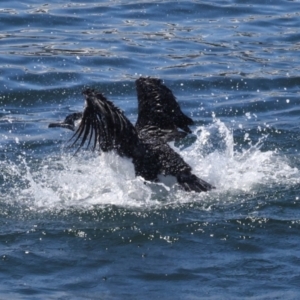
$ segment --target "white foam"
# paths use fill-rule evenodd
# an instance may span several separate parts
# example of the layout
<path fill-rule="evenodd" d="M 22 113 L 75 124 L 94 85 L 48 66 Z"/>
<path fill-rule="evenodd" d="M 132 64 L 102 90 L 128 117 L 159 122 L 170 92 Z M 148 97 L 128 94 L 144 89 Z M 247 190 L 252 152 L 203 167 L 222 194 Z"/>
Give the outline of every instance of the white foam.
<path fill-rule="evenodd" d="M 219 192 L 232 191 L 234 190 L 248 192 L 256 189 L 260 186 L 270 187 L 273 184 L 282 184 L 286 185 L 295 184 L 300 181 L 300 173 L 298 169 L 290 166 L 288 160 L 275 151 L 262 151 L 260 150 L 264 142 L 267 138 L 267 135 L 262 135 L 256 143 L 252 144 L 248 133 L 247 137 L 248 146 L 240 151 L 235 150 L 235 146 L 232 132 L 219 119 L 214 119 L 214 121 L 210 126 L 197 128 L 195 132 L 197 139 L 195 143 L 188 148 L 181 152 L 181 154 L 187 162 L 191 165 L 198 176 L 214 184 L 217 188 Z"/>
<path fill-rule="evenodd" d="M 6 195 L 6 201 L 14 200 L 27 205 L 29 209 L 43 210 L 76 208 L 81 209 L 89 209 L 99 205 L 102 206 L 113 205 L 131 208 L 145 208 L 193 202 L 212 203 L 221 199 L 220 195 L 254 192 L 261 187 L 267 188 L 275 184 L 281 184 L 288 185 L 299 184 L 300 178 L 299 170 L 290 166 L 286 158 L 275 151 L 261 151 L 261 147 L 267 137 L 263 135 L 257 143 L 251 145 L 251 136 L 247 135 L 248 146 L 239 151 L 235 150 L 233 133 L 223 122 L 214 118 L 213 123 L 208 126 L 198 127 L 194 133 L 197 137 L 194 143 L 180 152 L 183 157 L 193 168 L 195 174 L 216 186 L 217 189 L 208 193 L 187 193 L 175 187 L 169 188 L 163 184 L 145 183 L 143 179 L 135 176 L 133 165 L 129 159 L 120 158 L 115 153 L 105 153 L 99 154 L 83 152 L 76 156 L 69 154 L 63 153 L 57 157 L 48 157 L 39 162 L 28 161 L 24 157 L 20 159 L 21 163 L 2 162 L 0 166 L 3 170 L 4 182 L 14 180 L 19 183 Z"/>

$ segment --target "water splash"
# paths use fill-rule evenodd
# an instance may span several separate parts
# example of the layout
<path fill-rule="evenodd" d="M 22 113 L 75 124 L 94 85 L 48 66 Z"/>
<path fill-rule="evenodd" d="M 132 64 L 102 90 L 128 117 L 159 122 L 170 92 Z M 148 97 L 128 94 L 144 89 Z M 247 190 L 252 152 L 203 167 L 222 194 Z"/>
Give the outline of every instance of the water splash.
<path fill-rule="evenodd" d="M 198 176 L 203 178 L 211 182 L 217 186 L 219 192 L 232 191 L 242 191 L 247 192 L 257 189 L 259 185 L 267 187 L 273 184 L 293 185 L 298 183 L 300 179 L 300 174 L 298 169 L 290 166 L 288 160 L 275 151 L 261 151 L 261 148 L 268 136 L 263 134 L 254 145 L 247 133 L 247 147 L 244 147 L 241 151 L 235 150 L 235 145 L 232 131 L 227 128 L 225 124 L 218 119 L 214 118 L 213 123 L 206 127 L 197 128 L 195 132 L 197 139 L 195 143 L 181 153 L 184 158 L 193 168 Z"/>
<path fill-rule="evenodd" d="M 213 124 L 196 128 L 194 134 L 198 137 L 192 145 L 180 151 L 181 155 L 193 168 L 195 174 L 218 187 L 215 191 L 198 194 L 185 192 L 175 187 L 168 187 L 161 183 L 145 183 L 143 179 L 135 176 L 133 165 L 129 159 L 120 158 L 113 153 L 96 154 L 84 152 L 77 156 L 64 153 L 57 157 L 48 157 L 36 163 L 21 156 L 18 164 L 6 161 L 0 164 L 4 186 L 2 194 L 6 202 L 15 202 L 27 206 L 29 210 L 76 209 L 91 209 L 97 206 L 113 205 L 130 208 L 147 208 L 193 202 L 213 203 L 227 194 L 255 192 L 258 188 L 263 187 L 267 188 L 273 185 L 290 185 L 299 184 L 300 178 L 299 170 L 290 166 L 286 158 L 274 151 L 261 151 L 261 147 L 268 136 L 263 136 L 254 144 L 249 143 L 240 151 L 235 150 L 233 132 L 222 122 L 214 117 Z M 251 138 L 247 135 L 247 141 Z"/>

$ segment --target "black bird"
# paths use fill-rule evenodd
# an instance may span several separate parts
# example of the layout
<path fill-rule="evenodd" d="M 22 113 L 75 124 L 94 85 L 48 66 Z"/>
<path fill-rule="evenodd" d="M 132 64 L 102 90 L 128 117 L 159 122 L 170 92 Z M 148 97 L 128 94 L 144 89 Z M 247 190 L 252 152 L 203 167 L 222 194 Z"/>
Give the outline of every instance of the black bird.
<path fill-rule="evenodd" d="M 75 113 L 67 116 L 63 123 L 51 123 L 48 127 L 62 127 L 75 130 L 75 121 L 81 119 L 80 125 L 72 137 L 72 147 L 79 142 L 78 150 L 86 144 L 94 150 L 98 148 L 103 152 L 114 151 L 121 156 L 131 158 L 135 168 L 136 175 L 142 177 L 146 180 L 155 182 L 159 181 L 158 176 L 162 175 L 166 176 L 170 175 L 176 177 L 178 183 L 184 190 L 197 192 L 208 191 L 215 188 L 215 187 L 201 179 L 192 173 L 192 168 L 183 160 L 181 156 L 170 147 L 167 142 L 184 137 L 191 132 L 189 125 L 193 125 L 193 120 L 185 115 L 182 111 L 172 92 L 160 79 L 148 77 L 141 77 L 136 80 L 136 85 L 138 100 L 138 118 L 135 126 L 127 119 L 123 112 L 110 101 L 105 98 L 103 94 L 93 89 L 87 89 L 83 91 L 86 100 L 86 104 L 83 113 Z"/>

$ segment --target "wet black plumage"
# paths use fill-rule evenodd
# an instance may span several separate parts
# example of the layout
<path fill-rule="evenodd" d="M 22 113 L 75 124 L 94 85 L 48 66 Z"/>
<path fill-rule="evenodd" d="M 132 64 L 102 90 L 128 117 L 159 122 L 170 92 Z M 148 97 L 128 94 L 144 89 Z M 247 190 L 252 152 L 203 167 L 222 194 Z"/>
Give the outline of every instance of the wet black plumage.
<path fill-rule="evenodd" d="M 176 134 L 180 137 L 192 132 L 191 131 L 188 125 L 193 125 L 193 120 L 185 115 L 181 110 L 179 105 L 171 90 L 163 84 L 161 80 L 156 78 L 148 78 L 142 77 L 136 80 L 136 85 L 138 100 L 138 118 L 135 126 L 139 132 L 140 131 L 148 127 L 155 127 L 158 129 L 165 131 L 167 137 L 172 133 L 170 140 L 174 139 Z M 183 132 L 178 132 L 177 128 L 183 129 Z"/>
<path fill-rule="evenodd" d="M 147 77 L 140 77 L 136 82 L 136 86 L 138 98 L 138 118 L 135 126 L 128 120 L 122 111 L 100 93 L 92 89 L 86 89 L 83 93 L 86 99 L 86 105 L 82 114 L 78 113 L 70 115 L 62 123 L 51 123 L 48 127 L 63 127 L 73 130 L 74 121 L 81 117 L 81 123 L 71 139 L 73 141 L 72 145 L 78 145 L 78 149 L 86 145 L 94 150 L 98 148 L 105 152 L 115 150 L 119 155 L 131 158 L 135 168 L 136 175 L 150 181 L 158 181 L 158 175 L 168 175 L 175 176 L 179 185 L 185 190 L 198 192 L 211 190 L 215 187 L 194 175 L 190 166 L 183 160 L 181 156 L 170 147 L 167 142 L 183 137 L 191 132 L 189 125 L 193 125 L 193 120 L 185 115 L 181 110 L 179 105 L 171 90 L 163 84 L 160 79 Z"/>

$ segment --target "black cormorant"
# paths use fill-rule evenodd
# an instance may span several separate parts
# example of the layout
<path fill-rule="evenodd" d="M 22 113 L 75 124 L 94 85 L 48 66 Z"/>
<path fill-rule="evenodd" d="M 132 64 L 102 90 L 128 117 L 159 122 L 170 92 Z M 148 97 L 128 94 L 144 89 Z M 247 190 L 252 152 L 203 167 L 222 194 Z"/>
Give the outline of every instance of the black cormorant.
<path fill-rule="evenodd" d="M 212 190 L 214 186 L 199 178 L 192 173 L 192 168 L 184 161 L 182 157 L 169 146 L 168 142 L 185 136 L 191 132 L 189 125 L 193 125 L 193 120 L 187 116 L 182 112 L 178 103 L 172 92 L 160 79 L 148 77 L 141 77 L 136 80 L 136 84 L 138 103 L 138 117 L 135 126 L 128 120 L 122 111 L 118 108 L 101 93 L 93 89 L 87 89 L 83 91 L 86 101 L 86 105 L 82 113 L 76 113 L 69 115 L 62 123 L 51 123 L 48 127 L 62 127 L 75 130 L 75 121 L 81 119 L 79 126 L 72 137 L 73 142 L 72 146 L 79 143 L 78 150 L 85 144 L 94 150 L 98 148 L 103 152 L 114 151 L 120 155 L 131 158 L 134 165 L 136 175 L 140 176 L 149 181 L 157 182 L 159 174 L 166 176 L 170 175 L 176 178 L 178 183 L 184 190 L 198 192 Z"/>

